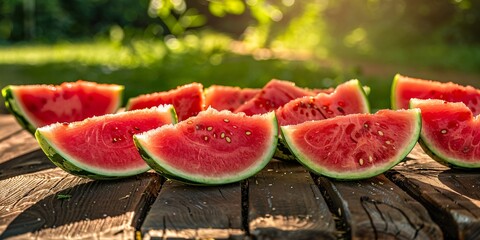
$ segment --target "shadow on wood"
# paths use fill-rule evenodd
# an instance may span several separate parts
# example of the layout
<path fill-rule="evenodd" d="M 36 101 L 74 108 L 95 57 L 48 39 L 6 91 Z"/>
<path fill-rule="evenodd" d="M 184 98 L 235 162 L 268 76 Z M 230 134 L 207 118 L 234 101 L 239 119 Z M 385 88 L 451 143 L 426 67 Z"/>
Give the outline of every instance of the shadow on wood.
<path fill-rule="evenodd" d="M 426 209 L 420 204 L 390 181 L 383 174 L 373 178 L 355 181 L 339 181 L 323 177 L 319 177 L 319 184 L 327 193 L 331 197 L 333 206 L 332 206 L 347 225 L 347 233 L 353 239 L 442 239 L 442 233 L 440 229 L 430 218 Z"/>
<path fill-rule="evenodd" d="M 31 152 L 9 160 L 4 162 L 0 163 L 0 180 L 19 175 L 40 171 L 45 169 L 54 168 L 56 167 L 45 155 L 42 150 L 37 150 L 32 152 Z"/>
<path fill-rule="evenodd" d="M 69 238 L 116 238 L 129 239 L 134 238 L 135 231 L 139 226 L 148 207 L 157 195 L 160 188 L 159 175 L 148 173 L 129 178 L 112 181 L 94 181 L 73 176 L 56 168 L 37 173 L 10 178 L 0 182 L 3 192 L 0 205 L 5 207 L 0 214 L 0 240 L 10 237 L 27 238 L 56 238 L 60 239 Z M 4 186 L 16 186 L 15 189 L 3 189 Z"/>

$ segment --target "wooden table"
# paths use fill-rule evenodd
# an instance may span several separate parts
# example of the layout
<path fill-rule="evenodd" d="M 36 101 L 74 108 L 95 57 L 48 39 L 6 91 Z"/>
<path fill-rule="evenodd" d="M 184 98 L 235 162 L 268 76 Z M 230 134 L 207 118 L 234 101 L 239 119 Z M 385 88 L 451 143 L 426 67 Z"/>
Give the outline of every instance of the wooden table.
<path fill-rule="evenodd" d="M 298 164 L 273 160 L 262 172 L 243 182 L 217 187 L 196 187 L 166 180 L 155 173 L 150 172 L 126 179 L 110 181 L 93 181 L 68 174 L 53 165 L 45 156 L 32 136 L 21 128 L 10 115 L 0 115 L 0 239 L 62 239 L 66 238 L 85 239 L 184 239 L 375 239 L 480 239 L 480 177 L 479 173 L 451 170 L 433 161 L 417 146 L 402 163 L 386 173 L 367 180 L 344 182 L 312 175 Z"/>

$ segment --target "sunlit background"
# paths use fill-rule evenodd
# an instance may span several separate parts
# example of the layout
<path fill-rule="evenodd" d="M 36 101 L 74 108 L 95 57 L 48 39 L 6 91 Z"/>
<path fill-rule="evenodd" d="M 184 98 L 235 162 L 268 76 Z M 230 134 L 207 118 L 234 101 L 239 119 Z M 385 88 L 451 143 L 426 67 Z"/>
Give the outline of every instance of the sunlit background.
<path fill-rule="evenodd" d="M 473 0 L 224 0 L 49 0 L 1 0 L 0 5 L 0 88 L 10 84 L 56 83 L 80 79 L 126 85 L 126 98 L 154 91 L 164 91 L 186 83 L 199 82 L 207 87 L 213 84 L 236 85 L 243 87 L 260 87 L 273 78 L 294 81 L 298 86 L 315 88 L 330 87 L 352 78 L 357 78 L 372 89 L 369 98 L 374 109 L 389 108 L 389 90 L 392 78 L 397 73 L 424 78 L 468 84 L 480 88 L 480 1 Z"/>

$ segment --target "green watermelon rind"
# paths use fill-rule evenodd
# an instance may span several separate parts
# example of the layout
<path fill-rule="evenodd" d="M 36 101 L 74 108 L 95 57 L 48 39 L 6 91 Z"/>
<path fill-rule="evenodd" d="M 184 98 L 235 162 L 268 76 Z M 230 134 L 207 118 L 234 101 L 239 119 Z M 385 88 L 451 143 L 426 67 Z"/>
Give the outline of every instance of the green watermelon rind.
<path fill-rule="evenodd" d="M 19 124 L 25 129 L 33 135 L 35 135 L 37 128 L 32 122 L 33 122 L 27 115 L 20 104 L 16 100 L 15 94 L 13 89 L 11 89 L 16 87 L 12 85 L 8 85 L 2 89 L 2 95 L 5 101 L 5 105 L 9 111 L 13 114 Z M 114 85 L 117 89 L 118 94 L 117 95 L 117 101 L 112 108 L 113 112 L 119 109 L 123 101 L 123 96 L 124 86 L 120 85 Z"/>
<path fill-rule="evenodd" d="M 420 137 L 418 142 L 421 147 L 426 154 L 439 163 L 445 166 L 452 168 L 464 169 L 465 170 L 471 169 L 480 168 L 480 161 L 476 163 L 469 163 L 453 158 L 447 156 L 443 154 L 437 149 L 432 145 L 432 141 L 430 140 L 421 132 Z M 410 100 L 409 107 L 412 108 L 414 107 L 412 101 L 414 99 Z"/>
<path fill-rule="evenodd" d="M 397 97 L 397 92 L 396 92 L 399 79 L 402 77 L 401 75 L 397 73 L 394 77 L 392 84 L 390 98 L 391 105 L 391 109 L 395 110 L 399 109 L 398 104 L 396 99 Z"/>
<path fill-rule="evenodd" d="M 434 160 L 443 165 L 452 168 L 462 169 L 465 170 L 471 170 L 480 168 L 480 162 L 471 164 L 469 164 L 463 161 L 459 161 L 455 159 L 446 156 L 442 154 L 432 146 L 428 142 L 428 140 L 425 140 L 420 134 L 419 144 L 425 153 L 429 156 Z"/>
<path fill-rule="evenodd" d="M 363 100 L 363 105 L 366 109 L 366 112 L 363 113 L 369 113 L 371 112 L 370 103 L 368 99 L 368 95 L 370 91 L 370 89 L 368 86 L 364 86 L 363 87 L 361 83 L 358 79 L 354 79 L 350 81 L 355 81 L 359 90 L 362 94 L 361 93 Z M 365 87 L 366 87 L 368 88 L 366 89 Z M 368 94 L 367 92 L 368 90 Z"/>
<path fill-rule="evenodd" d="M 312 162 L 302 153 L 296 148 L 295 148 L 292 140 L 288 133 L 289 126 L 282 126 L 281 129 L 282 135 L 286 142 L 291 152 L 296 156 L 298 160 L 301 164 L 312 172 L 316 174 L 340 180 L 356 180 L 365 179 L 379 175 L 390 169 L 396 165 L 404 159 L 412 150 L 418 141 L 420 134 L 422 122 L 421 121 L 421 115 L 419 109 L 414 109 L 415 113 L 416 122 L 415 127 L 412 132 L 409 143 L 402 152 L 399 151 L 396 157 L 391 157 L 395 160 L 387 161 L 383 166 L 376 166 L 366 171 L 356 172 L 345 172 L 345 173 L 329 171 L 320 167 L 316 167 L 317 164 Z"/>
<path fill-rule="evenodd" d="M 5 105 L 7 108 L 13 115 L 17 120 L 18 123 L 25 129 L 32 134 L 34 134 L 36 130 L 36 127 L 32 125 L 26 116 L 21 108 L 17 103 L 14 96 L 11 87 L 13 86 L 9 85 L 2 89 L 2 95 L 5 101 Z"/>
<path fill-rule="evenodd" d="M 240 181 L 248 178 L 254 175 L 260 171 L 269 163 L 272 158 L 276 148 L 278 140 L 278 129 L 276 117 L 274 113 L 270 111 L 269 116 L 272 126 L 272 134 L 270 146 L 265 152 L 256 166 L 241 173 L 238 173 L 231 177 L 224 177 L 216 179 L 203 178 L 199 176 L 192 176 L 176 170 L 176 168 L 161 164 L 164 160 L 159 157 L 157 157 L 146 149 L 138 138 L 138 137 L 134 135 L 134 142 L 140 154 L 150 167 L 166 178 L 174 180 L 193 185 L 211 186 L 228 184 Z"/>
<path fill-rule="evenodd" d="M 133 169 L 128 171 L 117 172 L 109 172 L 105 170 L 92 168 L 75 160 L 75 158 L 70 156 L 69 154 L 63 151 L 58 147 L 53 144 L 37 129 L 35 133 L 35 136 L 41 148 L 48 158 L 57 166 L 65 171 L 69 173 L 77 176 L 84 177 L 97 180 L 110 180 L 128 177 L 140 174 L 149 170 L 150 169 L 149 165 L 144 168 Z M 172 119 L 173 124 L 177 122 L 177 118 L 176 115 L 175 110 L 172 105 L 168 110 Z"/>

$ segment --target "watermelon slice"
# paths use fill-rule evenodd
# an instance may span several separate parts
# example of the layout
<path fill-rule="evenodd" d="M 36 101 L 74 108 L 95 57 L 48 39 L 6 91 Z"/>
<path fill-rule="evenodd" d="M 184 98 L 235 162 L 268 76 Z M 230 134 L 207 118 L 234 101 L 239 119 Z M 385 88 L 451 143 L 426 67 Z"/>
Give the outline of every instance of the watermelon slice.
<path fill-rule="evenodd" d="M 250 116 L 256 114 L 260 114 L 275 110 L 280 107 L 292 100 L 300 97 L 307 96 L 311 96 L 315 94 L 310 90 L 297 87 L 295 85 L 293 82 L 278 80 L 274 80 L 269 81 L 262 89 L 261 92 L 245 103 L 236 109 L 235 112 L 242 112 Z"/>
<path fill-rule="evenodd" d="M 357 113 L 370 113 L 369 105 L 367 97 L 359 81 L 357 80 L 351 80 L 339 85 L 332 94 L 320 93 L 315 96 L 306 96 L 292 100 L 276 111 L 276 115 L 280 126 L 291 125 L 298 124 L 310 120 L 317 120 L 331 118 L 336 116 Z"/>
<path fill-rule="evenodd" d="M 281 131 L 288 146 L 302 164 L 315 173 L 338 179 L 360 179 L 372 177 L 384 172 L 398 163 L 411 151 L 418 139 L 421 127 L 421 121 L 420 110 L 416 109 L 409 110 L 381 110 L 374 114 L 354 114 L 317 121 L 310 121 L 295 125 L 282 126 Z"/>
<path fill-rule="evenodd" d="M 249 117 L 242 113 L 235 114 L 225 110 L 220 112 L 210 107 L 196 116 L 175 125 L 169 125 L 134 136 L 135 143 L 145 161 L 155 170 L 167 177 L 191 184 L 214 185 L 240 181 L 253 175 L 262 169 L 270 160 L 277 145 L 278 128 L 274 112 Z"/>
<path fill-rule="evenodd" d="M 142 95 L 129 99 L 125 110 L 131 110 L 147 108 L 164 104 L 172 104 L 175 108 L 179 121 L 181 121 L 196 115 L 203 110 L 204 102 L 203 89 L 203 85 L 199 83 L 193 83 L 184 85 L 172 90 L 164 92 L 157 92 L 155 93 Z"/>
<path fill-rule="evenodd" d="M 212 107 L 218 110 L 228 110 L 233 112 L 234 110 L 247 101 L 252 98 L 261 91 L 260 89 L 246 88 L 235 87 L 229 86 L 213 85 L 205 90 L 205 108 Z"/>
<path fill-rule="evenodd" d="M 456 103 L 447 102 L 442 100 L 430 100 L 410 99 L 410 107 L 421 109 L 422 121 L 422 129 L 419 142 L 422 147 L 432 158 L 445 165 L 463 168 L 480 168 L 480 120 L 478 117 L 474 118 L 472 113 L 466 105 L 460 102 Z"/>
<path fill-rule="evenodd" d="M 33 134 L 37 128 L 58 122 L 68 122 L 79 121 L 89 117 L 98 116 L 110 113 L 114 113 L 120 106 L 122 101 L 122 96 L 124 87 L 120 85 L 108 84 L 101 84 L 79 80 L 76 82 L 68 82 L 57 86 L 49 85 L 11 85 L 6 87 L 2 90 L 2 94 L 5 99 L 5 103 L 7 107 L 14 115 L 19 123 L 26 129 Z"/>
<path fill-rule="evenodd" d="M 480 90 L 474 88 L 470 86 L 463 86 L 453 83 L 443 83 L 430 80 L 426 80 L 407 77 L 397 74 L 393 81 L 391 97 L 392 109 L 409 109 L 409 101 L 411 98 L 424 99 L 439 99 L 451 102 L 464 102 L 476 117 L 480 112 Z"/>
<path fill-rule="evenodd" d="M 35 135 L 41 147 L 45 153 L 52 161 L 56 165 L 66 171 L 75 175 L 97 179 L 110 179 L 135 175 L 146 171 L 150 168 L 141 158 L 133 143 L 133 134 L 139 133 L 162 126 L 163 125 L 177 122 L 174 108 L 170 105 L 150 108 L 146 109 L 104 115 L 97 117 L 88 118 L 82 121 L 70 123 L 58 123 L 39 128 L 36 132 Z"/>

